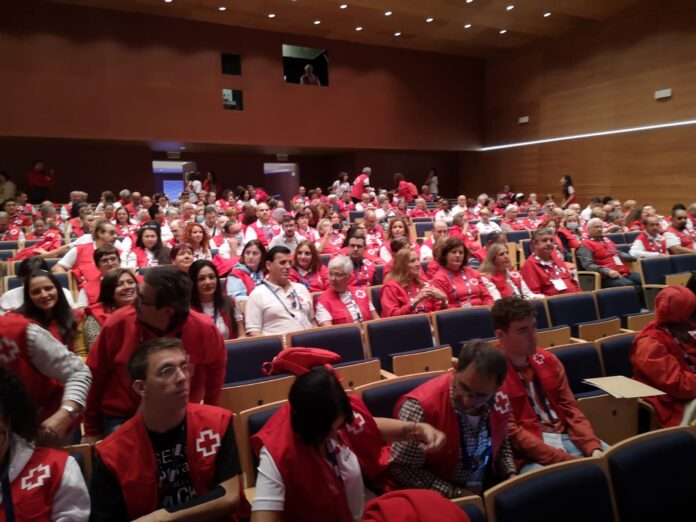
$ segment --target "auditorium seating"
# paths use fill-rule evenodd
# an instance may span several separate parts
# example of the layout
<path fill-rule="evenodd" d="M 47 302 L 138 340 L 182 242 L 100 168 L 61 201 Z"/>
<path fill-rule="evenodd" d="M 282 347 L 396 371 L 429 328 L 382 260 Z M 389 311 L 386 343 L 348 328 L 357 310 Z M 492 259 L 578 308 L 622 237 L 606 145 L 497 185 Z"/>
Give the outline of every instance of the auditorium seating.
<path fill-rule="evenodd" d="M 590 341 L 613 334 L 620 333 L 620 320 L 616 318 L 611 319 L 607 318 L 601 319 L 598 314 L 593 293 L 576 293 L 564 295 L 554 296 L 547 298 L 547 305 L 552 325 L 569 325 L 573 336 Z"/>
<path fill-rule="evenodd" d="M 494 337 L 494 333 L 490 308 L 482 306 L 468 308 L 445 310 L 432 313 L 435 336 L 438 344 L 443 345 L 447 344 L 451 346 L 455 349 L 460 342 L 476 338 L 486 339 L 490 339 Z"/>
<path fill-rule="evenodd" d="M 227 384 L 261 378 L 265 376 L 262 370 L 263 363 L 272 361 L 275 356 L 283 349 L 283 336 L 279 335 L 252 337 L 226 341 L 225 346 L 227 353 L 225 383 Z"/>
<path fill-rule="evenodd" d="M 548 348 L 549 351 L 558 358 L 563 365 L 567 376 L 569 385 L 576 398 L 593 396 L 603 394 L 604 392 L 595 387 L 583 382 L 584 379 L 601 377 L 605 375 L 602 367 L 602 363 L 597 349 L 593 343 L 579 343 Z"/>
<path fill-rule="evenodd" d="M 469 522 L 486 522 L 485 509 L 483 505 L 483 501 L 481 497 L 476 495 L 472 495 L 451 500 L 456 504 L 459 505 L 469 518 Z"/>
<path fill-rule="evenodd" d="M 638 324 L 645 324 L 645 318 L 641 319 L 639 316 L 643 315 L 642 308 L 637 294 L 633 287 L 618 287 L 594 291 L 594 294 L 600 318 L 605 319 L 615 317 L 619 317 L 623 328 L 635 329 L 628 326 L 629 320 L 634 327 Z M 653 317 L 653 314 L 648 313 L 648 320 Z"/>
<path fill-rule="evenodd" d="M 392 366 L 391 356 L 416 351 L 430 349 L 436 346 L 433 340 L 429 319 L 427 315 L 409 315 L 398 317 L 374 320 L 363 323 L 365 328 L 368 352 L 372 356 L 379 358 L 383 369 L 391 372 Z"/>
<path fill-rule="evenodd" d="M 373 416 L 378 417 L 391 417 L 395 416 L 394 408 L 398 400 L 405 394 L 411 391 L 425 382 L 444 373 L 438 371 L 411 375 L 388 379 L 363 386 L 357 388 L 356 391 L 362 399 Z"/>
<path fill-rule="evenodd" d="M 290 388 L 295 380 L 295 375 L 281 375 L 268 378 L 257 379 L 250 382 L 247 380 L 239 384 L 234 384 L 223 387 L 220 399 L 219 406 L 230 410 L 235 413 L 239 413 L 245 410 L 266 404 L 275 402 L 287 399 Z"/>
<path fill-rule="evenodd" d="M 606 376 L 622 375 L 628 377 L 632 376 L 633 371 L 630 359 L 630 352 L 632 344 L 635 338 L 636 333 L 624 333 L 603 338 L 596 341 L 596 345 L 602 359 Z"/>
<path fill-rule="evenodd" d="M 310 329 L 294 332 L 287 335 L 287 346 L 292 347 L 309 347 L 322 348 L 336 353 L 341 356 L 342 362 L 346 362 L 364 360 L 366 356 L 366 352 L 363 343 L 362 332 L 360 326 L 356 324 L 351 324 L 347 325 L 340 325 Z"/>
<path fill-rule="evenodd" d="M 382 309 L 380 297 L 380 293 L 383 285 L 376 285 L 369 287 L 368 286 L 370 299 L 378 315 L 382 316 Z"/>

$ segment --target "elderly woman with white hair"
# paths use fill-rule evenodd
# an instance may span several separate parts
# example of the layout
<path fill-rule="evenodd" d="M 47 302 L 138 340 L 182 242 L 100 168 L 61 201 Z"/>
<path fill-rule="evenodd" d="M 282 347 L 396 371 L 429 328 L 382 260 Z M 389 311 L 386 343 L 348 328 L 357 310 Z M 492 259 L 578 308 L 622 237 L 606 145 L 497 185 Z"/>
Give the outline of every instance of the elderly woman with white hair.
<path fill-rule="evenodd" d="M 501 221 L 500 225 L 501 229 L 505 232 L 520 231 L 525 229 L 524 225 L 518 218 L 519 209 L 517 205 L 513 204 L 509 204 L 505 209 L 505 213 L 504 217 Z"/>
<path fill-rule="evenodd" d="M 353 270 L 353 264 L 349 257 L 340 255 L 335 257 L 330 261 L 328 266 L 330 286 L 316 301 L 316 320 L 320 326 L 357 323 L 372 319 L 380 319 L 371 301 L 367 289 L 357 287 L 349 287 L 348 282 Z"/>

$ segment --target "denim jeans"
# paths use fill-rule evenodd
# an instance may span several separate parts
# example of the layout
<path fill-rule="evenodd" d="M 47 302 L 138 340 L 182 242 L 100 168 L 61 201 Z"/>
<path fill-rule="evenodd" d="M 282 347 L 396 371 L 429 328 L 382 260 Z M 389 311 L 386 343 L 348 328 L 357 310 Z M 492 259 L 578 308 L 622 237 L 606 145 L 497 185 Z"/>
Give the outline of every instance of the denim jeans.
<path fill-rule="evenodd" d="M 562 436 L 563 449 L 570 455 L 578 457 L 586 457 L 572 442 L 568 434 L 564 433 Z M 534 462 L 530 462 L 522 466 L 519 471 L 520 474 L 539 469 L 543 467 L 543 465 Z M 600 441 L 602 451 L 608 450 L 609 446 L 604 441 Z"/>

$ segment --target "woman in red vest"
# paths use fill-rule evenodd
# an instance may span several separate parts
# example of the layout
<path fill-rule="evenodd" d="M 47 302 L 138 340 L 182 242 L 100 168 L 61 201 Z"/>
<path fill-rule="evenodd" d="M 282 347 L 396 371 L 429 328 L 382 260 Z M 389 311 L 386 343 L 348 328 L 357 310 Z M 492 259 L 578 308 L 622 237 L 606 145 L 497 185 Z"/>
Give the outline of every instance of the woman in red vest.
<path fill-rule="evenodd" d="M 409 224 L 406 218 L 394 218 L 389 223 L 386 233 L 386 239 L 381 247 L 379 251 L 379 256 L 386 263 L 392 259 L 392 252 L 390 246 L 390 241 L 403 237 L 407 239 L 411 249 L 415 251 L 418 256 L 420 256 L 420 246 L 411 235 Z"/>
<path fill-rule="evenodd" d="M 74 351 L 74 342 L 77 332 L 77 324 L 76 315 L 68 303 L 62 290 L 60 283 L 52 273 L 42 270 L 34 270 L 27 278 L 24 288 L 24 304 L 14 312 L 23 315 L 29 319 L 34 321 L 49 331 L 58 341 L 67 346 L 69 350 Z"/>
<path fill-rule="evenodd" d="M 202 225 L 195 223 L 189 223 L 185 228 L 183 235 L 183 241 L 191 245 L 193 253 L 194 260 L 203 259 L 211 260 L 212 257 L 209 246 L 209 237 Z"/>
<path fill-rule="evenodd" d="M 138 229 L 138 225 L 132 225 L 130 211 L 124 206 L 120 206 L 115 212 L 115 218 L 113 223 L 116 227 L 118 236 L 123 237 L 130 236 L 136 233 Z"/>
<path fill-rule="evenodd" d="M 123 261 L 123 266 L 127 268 L 142 268 L 167 264 L 171 264 L 170 255 L 170 249 L 163 245 L 161 238 L 161 229 L 159 224 L 155 221 L 149 221 L 142 226 L 137 234 L 135 245 Z"/>
<path fill-rule="evenodd" d="M 263 244 L 259 239 L 248 241 L 242 251 L 239 261 L 228 274 L 226 291 L 227 295 L 239 301 L 246 301 L 248 297 L 255 287 L 263 282 L 265 274 L 265 266 L 266 250 Z"/>
<path fill-rule="evenodd" d="M 479 268 L 479 271 L 487 281 L 492 284 L 488 287 L 490 293 L 496 300 L 502 297 L 516 296 L 526 299 L 544 298 L 544 294 L 537 294 L 532 292 L 529 288 L 519 272 L 511 270 L 511 262 L 507 245 L 495 243 L 489 246 L 486 258 Z"/>
<path fill-rule="evenodd" d="M 447 308 L 461 308 L 484 305 L 492 305 L 494 300 L 490 294 L 484 282 L 477 271 L 467 266 L 469 252 L 460 238 L 447 237 L 438 258 L 439 270 L 431 280 L 431 285 L 446 295 L 448 299 Z"/>
<path fill-rule="evenodd" d="M 318 231 L 320 239 L 316 244 L 317 250 L 322 254 L 337 254 L 342 246 L 345 239 L 345 234 L 342 232 L 342 228 L 340 216 L 335 212 L 331 214 L 331 219 L 322 219 L 318 225 Z M 334 225 L 334 220 L 337 223 Z"/>
<path fill-rule="evenodd" d="M 130 270 L 123 268 L 117 268 L 108 272 L 101 281 L 98 301 L 85 309 L 85 317 L 78 327 L 78 336 L 75 342 L 75 352 L 79 355 L 87 355 L 105 323 L 117 309 L 134 304 L 137 297 L 137 291 L 138 281 Z"/>
<path fill-rule="evenodd" d="M 325 291 L 329 286 L 329 276 L 327 267 L 323 265 L 321 258 L 314 244 L 311 240 L 306 240 L 299 243 L 294 253 L 293 268 L 289 277 L 290 281 L 303 284 L 307 288 L 310 293 Z"/>
<path fill-rule="evenodd" d="M 368 290 L 358 287 L 349 287 L 348 283 L 353 271 L 353 262 L 346 256 L 336 256 L 329 262 L 328 277 L 331 286 L 316 300 L 316 321 L 321 326 L 326 326 L 342 324 L 360 323 L 372 319 L 380 319 L 370 299 Z"/>
<path fill-rule="evenodd" d="M 242 315 L 233 299 L 224 294 L 216 268 L 212 262 L 205 260 L 196 260 L 189 269 L 189 275 L 192 281 L 191 304 L 194 310 L 204 313 L 210 317 L 224 339 L 232 339 L 244 337 L 244 328 Z"/>
<path fill-rule="evenodd" d="M 418 256 L 411 248 L 405 247 L 396 254 L 393 265 L 380 292 L 380 299 L 383 317 L 390 317 L 421 313 L 428 313 L 447 306 L 447 296 L 436 288 L 431 287 L 429 283 L 421 278 L 421 268 Z"/>
<path fill-rule="evenodd" d="M 289 394 L 289 403 L 281 407 L 257 434 L 252 437 L 252 448 L 260 460 L 255 499 L 252 509 L 252 519 L 267 522 L 287 521 L 320 522 L 330 521 L 351 522 L 361 519 L 366 499 L 371 498 L 383 488 L 388 451 L 385 442 L 422 440 L 427 452 L 437 451 L 444 443 L 443 434 L 428 424 L 373 417 L 363 402 L 355 395 L 348 396 L 332 370 L 321 365 L 299 376 L 292 385 Z"/>
<path fill-rule="evenodd" d="M 170 251 L 170 257 L 171 263 L 180 270 L 187 273 L 194 260 L 193 249 L 189 243 L 177 243 Z"/>
<path fill-rule="evenodd" d="M 0 521 L 16 521 L 49 522 L 55 520 L 88 521 L 90 512 L 90 497 L 80 467 L 74 459 L 65 452 L 36 446 L 34 442 L 38 434 L 38 414 L 22 382 L 11 369 L 0 367 L 0 469 L 5 470 L 1 478 L 3 497 L 0 506 Z"/>

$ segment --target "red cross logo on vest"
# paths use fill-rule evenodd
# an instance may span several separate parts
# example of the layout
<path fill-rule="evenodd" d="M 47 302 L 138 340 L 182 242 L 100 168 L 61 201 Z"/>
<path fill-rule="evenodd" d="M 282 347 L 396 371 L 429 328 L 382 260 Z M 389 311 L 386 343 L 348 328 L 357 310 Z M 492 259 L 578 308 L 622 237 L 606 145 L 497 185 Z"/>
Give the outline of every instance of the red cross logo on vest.
<path fill-rule="evenodd" d="M 0 340 L 0 363 L 8 364 L 16 359 L 19 352 L 19 348 L 16 342 L 3 336 Z"/>
<path fill-rule="evenodd" d="M 508 397 L 508 395 L 501 391 L 496 392 L 494 407 L 496 411 L 503 415 L 508 414 L 510 406 L 510 402 Z"/>
<path fill-rule="evenodd" d="M 366 293 L 362 290 L 356 290 L 355 292 L 355 296 L 360 299 L 364 299 L 366 297 Z"/>
<path fill-rule="evenodd" d="M 543 355 L 538 353 L 537 353 L 531 356 L 532 361 L 539 365 L 543 364 L 543 363 L 545 359 Z"/>
<path fill-rule="evenodd" d="M 354 421 L 350 425 L 346 425 L 346 430 L 355 435 L 359 434 L 363 431 L 366 422 L 363 416 L 359 412 L 354 412 Z"/>
<path fill-rule="evenodd" d="M 215 433 L 210 429 L 202 431 L 196 441 L 196 451 L 200 453 L 205 457 L 208 457 L 215 454 L 217 449 L 221 446 L 220 435 Z"/>
<path fill-rule="evenodd" d="M 43 485 L 46 479 L 50 478 L 50 469 L 48 465 L 40 465 L 30 470 L 26 476 L 21 479 L 21 489 L 29 491 Z"/>

